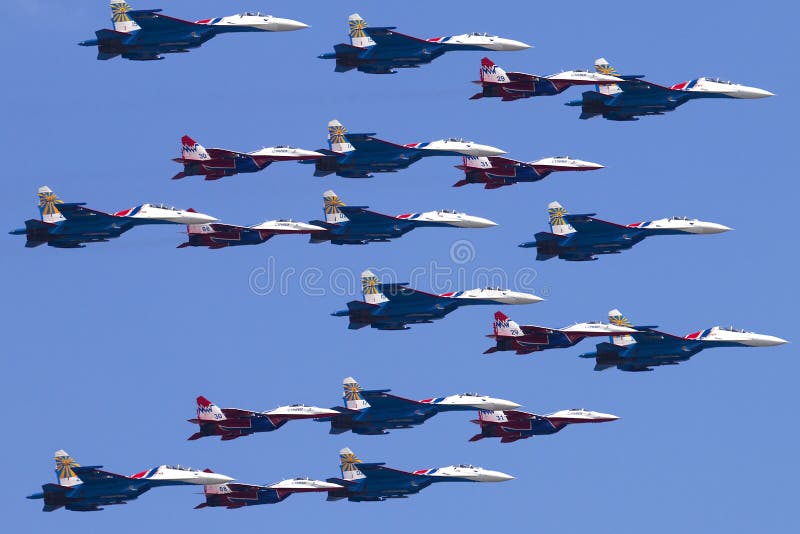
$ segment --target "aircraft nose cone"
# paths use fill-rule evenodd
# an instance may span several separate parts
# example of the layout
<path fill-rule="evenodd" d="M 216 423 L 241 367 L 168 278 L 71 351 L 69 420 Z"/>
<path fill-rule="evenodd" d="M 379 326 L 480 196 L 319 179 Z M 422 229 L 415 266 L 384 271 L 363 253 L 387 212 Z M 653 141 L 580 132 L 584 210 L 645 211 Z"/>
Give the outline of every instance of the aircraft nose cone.
<path fill-rule="evenodd" d="M 466 216 L 459 222 L 458 226 L 469 228 L 485 228 L 497 226 L 498 224 L 488 219 L 480 217 L 472 216 Z"/>
<path fill-rule="evenodd" d="M 310 26 L 302 22 L 290 19 L 276 18 L 272 18 L 270 21 L 270 26 L 273 28 L 272 31 L 293 31 L 307 28 Z"/>
<path fill-rule="evenodd" d="M 496 471 L 487 471 L 482 472 L 481 479 L 482 482 L 502 482 L 509 481 L 514 479 L 514 477 L 508 474 L 502 472 Z"/>
<path fill-rule="evenodd" d="M 465 151 L 468 155 L 481 156 L 499 156 L 507 153 L 507 152 L 499 148 L 487 145 L 480 145 L 474 144 Z"/>
<path fill-rule="evenodd" d="M 203 472 L 197 482 L 198 484 L 209 485 L 218 484 L 222 484 L 236 480 L 233 478 L 222 474 L 216 473 Z"/>
<path fill-rule="evenodd" d="M 753 87 L 743 87 L 739 93 L 741 98 L 753 99 L 764 98 L 768 97 L 775 96 L 772 92 L 762 89 Z"/>
<path fill-rule="evenodd" d="M 535 295 L 525 293 L 513 292 L 511 297 L 504 301 L 510 304 L 530 304 L 535 303 L 542 302 L 544 299 Z"/>
<path fill-rule="evenodd" d="M 766 335 L 762 335 L 759 340 L 761 345 L 766 346 L 774 346 L 786 344 L 789 342 L 784 339 L 774 336 Z"/>
<path fill-rule="evenodd" d="M 525 50 L 531 48 L 532 46 L 528 44 L 521 41 L 503 38 L 501 38 L 494 41 L 499 45 L 497 50 L 502 51 L 516 51 Z"/>
<path fill-rule="evenodd" d="M 517 408 L 521 407 L 521 405 L 508 400 L 500 399 L 492 399 L 493 409 L 496 410 L 513 410 Z"/>

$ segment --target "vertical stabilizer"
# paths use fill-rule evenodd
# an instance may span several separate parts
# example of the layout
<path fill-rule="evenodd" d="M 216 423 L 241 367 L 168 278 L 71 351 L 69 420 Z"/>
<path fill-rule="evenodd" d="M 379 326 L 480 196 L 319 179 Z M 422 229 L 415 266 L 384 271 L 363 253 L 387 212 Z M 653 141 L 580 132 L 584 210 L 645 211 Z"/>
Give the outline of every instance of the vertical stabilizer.
<path fill-rule="evenodd" d="M 41 220 L 47 223 L 56 223 L 65 220 L 64 217 L 58 209 L 57 204 L 63 203 L 51 189 L 45 185 L 38 189 L 39 208 Z"/>
<path fill-rule="evenodd" d="M 181 157 L 185 160 L 191 160 L 202 161 L 210 159 L 210 157 L 205 148 L 187 135 L 184 135 L 181 139 Z"/>
<path fill-rule="evenodd" d="M 339 208 L 346 205 L 334 191 L 328 190 L 323 193 L 325 218 L 326 222 L 333 224 L 338 224 L 346 222 L 349 220 L 341 211 Z"/>
<path fill-rule="evenodd" d="M 626 327 L 630 328 L 633 326 L 629 320 L 618 309 L 609 310 L 608 317 L 609 323 L 616 326 Z M 626 346 L 635 343 L 635 341 L 633 337 L 629 335 L 623 336 L 610 336 L 610 342 L 618 346 Z"/>
<path fill-rule="evenodd" d="M 349 16 L 348 20 L 350 40 L 352 46 L 362 47 L 363 48 L 375 45 L 375 43 L 372 38 L 367 35 L 363 30 L 367 27 L 367 23 L 357 12 Z"/>
<path fill-rule="evenodd" d="M 65 451 L 63 450 L 59 450 L 54 453 L 56 467 L 55 470 L 57 476 L 58 484 L 64 486 L 71 487 L 82 483 L 81 479 L 76 475 L 73 468 L 81 466 Z"/>
<path fill-rule="evenodd" d="M 595 62 L 595 69 L 597 73 L 612 76 L 618 76 L 616 69 L 608 63 L 608 61 L 604 58 L 598 58 Z M 599 84 L 594 86 L 596 91 L 606 95 L 613 95 L 622 92 L 618 84 L 607 84 L 599 85 Z"/>
<path fill-rule="evenodd" d="M 219 421 L 227 419 L 221 409 L 203 396 L 200 396 L 196 398 L 197 404 L 197 418 L 206 421 Z"/>
<path fill-rule="evenodd" d="M 495 312 L 493 329 L 496 336 L 521 336 L 522 332 L 518 324 L 500 311 Z"/>
<path fill-rule="evenodd" d="M 565 221 L 564 216 L 568 213 L 565 208 L 555 201 L 548 204 L 548 209 L 549 223 L 553 234 L 560 235 L 567 235 L 575 232 L 575 229 Z"/>
<path fill-rule="evenodd" d="M 367 269 L 361 274 L 362 286 L 362 292 L 364 297 L 364 301 L 369 304 L 379 304 L 388 301 L 387 297 L 379 289 L 380 284 L 376 275 Z"/>
<path fill-rule="evenodd" d="M 348 142 L 346 134 L 347 131 L 343 125 L 338 120 L 334 119 L 328 123 L 328 142 L 330 150 L 340 153 L 350 152 L 355 150 L 351 143 Z"/>
<path fill-rule="evenodd" d="M 131 9 L 129 5 L 123 0 L 111 0 L 110 4 L 112 15 L 112 21 L 115 31 L 119 32 L 130 33 L 139 30 L 140 26 L 129 17 L 128 13 Z"/>
<path fill-rule="evenodd" d="M 347 408 L 353 410 L 361 410 L 370 407 L 370 404 L 365 400 L 363 398 L 361 394 L 362 389 L 355 379 L 352 377 L 348 377 L 343 380 L 343 399 Z"/>
<path fill-rule="evenodd" d="M 346 447 L 340 450 L 340 466 L 343 480 L 353 481 L 365 478 L 367 477 L 358 469 L 357 464 L 362 463 L 360 459 L 356 457 L 355 453 L 349 448 Z"/>
<path fill-rule="evenodd" d="M 502 84 L 508 83 L 509 81 L 507 73 L 500 67 L 495 64 L 488 58 L 484 57 L 481 61 L 480 78 L 481 82 L 485 83 Z"/>

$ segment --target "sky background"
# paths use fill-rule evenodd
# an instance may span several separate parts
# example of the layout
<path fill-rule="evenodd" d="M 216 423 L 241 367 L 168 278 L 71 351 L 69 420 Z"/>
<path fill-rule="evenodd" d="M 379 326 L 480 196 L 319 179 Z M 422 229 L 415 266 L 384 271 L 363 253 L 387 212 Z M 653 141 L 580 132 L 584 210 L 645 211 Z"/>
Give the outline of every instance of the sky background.
<path fill-rule="evenodd" d="M 365 267 L 393 269 L 401 282 L 416 268 L 462 268 L 468 281 L 480 267 L 535 274 L 532 286 L 547 302 L 502 309 L 518 322 L 558 327 L 603 318 L 617 306 L 632 320 L 681 335 L 721 323 L 795 340 L 797 286 L 797 106 L 795 100 L 798 7 L 788 2 L 701 2 L 686 6 L 588 2 L 403 2 L 177 1 L 134 5 L 193 20 L 257 9 L 311 24 L 311 29 L 292 33 L 227 35 L 160 62 L 95 61 L 96 50 L 75 45 L 111 23 L 106 1 L 2 1 L 4 63 L 2 142 L 5 170 L 0 186 L 8 231 L 37 216 L 36 189 L 46 183 L 65 200 L 112 212 L 149 201 L 192 207 L 236 225 L 283 217 L 306 221 L 322 217 L 322 192 L 332 187 L 346 202 L 393 214 L 451 207 L 495 220 L 501 226 L 483 230 L 420 229 L 395 242 L 356 247 L 308 244 L 306 236 L 280 236 L 260 246 L 216 250 L 175 248 L 184 238 L 178 225 L 137 228 L 117 240 L 76 250 L 25 249 L 22 236 L 2 237 L 3 339 L 1 384 L 7 408 L 1 449 L 9 462 L 0 494 L 5 526 L 15 532 L 74 532 L 209 531 L 255 529 L 321 531 L 350 520 L 386 534 L 433 527 L 462 532 L 534 527 L 544 532 L 791 532 L 800 528 L 795 510 L 798 458 L 796 346 L 706 351 L 687 363 L 649 373 L 592 372 L 593 362 L 577 358 L 594 344 L 524 357 L 505 352 L 484 357 L 495 307 L 465 307 L 439 322 L 402 332 L 347 331 L 347 319 L 328 316 L 360 292 L 330 290 L 330 275 L 343 269 L 357 277 Z M 509 103 L 467 100 L 475 91 L 481 52 L 451 52 L 429 65 L 388 76 L 333 72 L 334 63 L 315 58 L 347 38 L 347 15 L 358 10 L 371 25 L 391 25 L 421 38 L 483 30 L 534 44 L 529 51 L 488 54 L 504 69 L 543 74 L 590 66 L 601 54 L 619 69 L 667 85 L 707 74 L 771 90 L 777 97 L 756 101 L 697 101 L 667 115 L 629 123 L 578 120 L 579 109 L 562 106 L 581 91 Z M 54 479 L 52 452 L 63 447 L 79 461 L 128 475 L 165 462 L 211 468 L 247 483 L 268 483 L 292 476 L 337 477 L 339 449 L 346 445 L 363 459 L 411 470 L 466 462 L 514 474 L 517 480 L 502 484 L 440 484 L 406 500 L 377 503 L 326 503 L 321 495 L 295 495 L 280 505 L 195 511 L 202 487 L 157 488 L 140 500 L 96 514 L 40 513 L 42 502 L 23 499 Z M 578 406 L 621 416 L 617 423 L 569 427 L 560 434 L 501 445 L 497 439 L 471 443 L 473 413 L 441 414 L 420 427 L 380 436 L 328 435 L 325 423 L 295 422 L 276 432 L 223 443 L 213 437 L 187 443 L 198 393 L 225 407 L 265 410 L 295 402 L 331 407 L 340 403 L 341 379 L 351 374 L 365 386 L 419 399 L 473 390 L 518 402 L 537 414 Z M 313 177 L 313 167 L 290 163 L 209 183 L 196 176 L 174 182 L 180 135 L 189 134 L 206 146 L 246 150 L 286 143 L 310 149 L 325 147 L 326 123 L 336 117 L 352 132 L 366 131 L 402 143 L 458 136 L 504 148 L 512 158 L 527 160 L 563 154 L 604 164 L 602 172 L 554 174 L 542 182 L 486 191 L 478 186 L 451 188 L 460 177 L 456 158 L 429 158 L 404 171 L 367 180 Z M 555 199 L 575 213 L 588 212 L 623 223 L 684 214 L 734 227 L 722 235 L 653 238 L 621 254 L 586 263 L 534 262 L 535 252 L 515 246 L 547 227 L 546 204 Z M 294 273 L 283 290 L 253 291 L 251 278 L 268 272 Z M 453 243 L 466 238 L 475 256 L 459 265 L 450 258 Z M 320 268 L 320 280 L 299 279 L 308 268 Z M 419 289 L 439 289 L 423 278 Z"/>

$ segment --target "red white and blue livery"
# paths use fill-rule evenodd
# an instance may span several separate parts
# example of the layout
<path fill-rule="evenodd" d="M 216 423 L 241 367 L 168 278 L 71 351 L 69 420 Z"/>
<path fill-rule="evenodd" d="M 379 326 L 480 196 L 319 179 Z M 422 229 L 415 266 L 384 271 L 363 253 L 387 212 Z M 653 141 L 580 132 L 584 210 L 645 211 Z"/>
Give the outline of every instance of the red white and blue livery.
<path fill-rule="evenodd" d="M 472 442 L 487 438 L 500 438 L 501 443 L 509 443 L 539 435 L 547 435 L 554 434 L 571 424 L 598 423 L 616 421 L 620 417 L 613 415 L 579 408 L 559 411 L 544 415 L 539 415 L 515 410 L 493 411 L 483 410 L 478 413 L 478 419 L 471 421 L 480 426 L 481 432 L 468 440 Z"/>
<path fill-rule="evenodd" d="M 442 228 L 487 228 L 496 226 L 496 223 L 488 219 L 453 210 L 440 210 L 417 213 L 407 213 L 394 216 L 368 210 L 368 206 L 347 206 L 334 191 L 328 190 L 323 195 L 325 221 L 317 220 L 311 221 L 312 226 L 323 227 L 323 231 L 312 233 L 311 242 L 316 243 L 328 242 L 338 245 L 367 244 L 371 242 L 386 242 L 398 238 L 415 229 L 423 227 Z"/>
<path fill-rule="evenodd" d="M 208 507 L 224 507 L 228 509 L 234 509 L 249 506 L 279 503 L 295 493 L 326 493 L 344 488 L 340 485 L 329 482 L 302 477 L 297 477 L 283 480 L 269 485 L 254 485 L 238 483 L 233 483 L 206 485 L 204 489 L 205 502 L 198 505 L 194 509 L 200 509 Z"/>
<path fill-rule="evenodd" d="M 289 161 L 302 161 L 318 159 L 325 156 L 321 153 L 285 145 L 264 148 L 250 152 L 241 152 L 217 148 L 205 148 L 186 134 L 181 139 L 181 157 L 172 160 L 183 165 L 183 170 L 174 176 L 173 179 L 180 179 L 188 176 L 201 175 L 207 180 L 217 180 L 224 177 L 244 173 L 259 172 L 274 162 Z"/>
<path fill-rule="evenodd" d="M 318 419 L 320 421 L 330 421 L 330 434 L 338 434 L 350 431 L 356 434 L 367 435 L 379 435 L 388 434 L 387 430 L 411 428 L 421 424 L 441 412 L 453 411 L 496 410 L 514 409 L 521 405 L 510 401 L 491 397 L 475 393 L 468 393 L 416 400 L 392 395 L 389 389 L 375 390 L 364 390 L 353 377 L 348 377 L 343 380 L 343 394 L 344 406 L 334 407 L 338 414 Z"/>
<path fill-rule="evenodd" d="M 125 0 L 111 0 L 112 22 L 115 29 L 102 29 L 95 32 L 96 38 L 80 42 L 79 45 L 98 48 L 97 60 L 108 60 L 118 56 L 129 60 L 144 61 L 164 59 L 162 54 L 187 52 L 200 46 L 217 35 L 225 33 L 252 32 L 278 32 L 298 30 L 309 26 L 301 22 L 252 12 L 201 20 L 193 22 L 160 14 L 162 9 L 132 10 Z"/>
<path fill-rule="evenodd" d="M 301 163 L 313 163 L 315 167 L 315 176 L 323 177 L 332 174 L 347 178 L 370 178 L 375 173 L 397 172 L 428 156 L 495 156 L 505 154 L 501 149 L 458 138 L 454 138 L 425 142 L 418 142 L 402 145 L 376 138 L 374 133 L 349 133 L 340 121 L 333 119 L 328 124 L 328 149 L 320 149 L 316 152 L 322 153 L 325 157 L 311 161 L 301 161 Z"/>
<path fill-rule="evenodd" d="M 370 74 L 394 74 L 401 68 L 417 68 L 432 61 L 447 52 L 459 50 L 472 51 L 515 51 L 529 49 L 530 45 L 520 41 L 477 32 L 464 34 L 423 39 L 396 32 L 394 27 L 369 27 L 364 19 L 355 12 L 348 19 L 350 42 L 334 45 L 334 53 L 325 53 L 318 57 L 324 59 L 334 59 L 336 63 L 335 72 L 345 72 L 353 69 Z"/>
<path fill-rule="evenodd" d="M 340 466 L 342 478 L 330 478 L 326 481 L 344 486 L 342 490 L 330 491 L 328 500 L 347 499 L 352 502 L 378 502 L 393 498 L 406 498 L 421 491 L 436 482 L 503 482 L 512 480 L 514 477 L 505 473 L 465 464 L 411 471 L 406 471 L 388 467 L 383 463 L 370 463 L 362 462 L 349 447 L 340 450 Z"/>
<path fill-rule="evenodd" d="M 486 350 L 483 354 L 490 354 L 500 351 L 513 351 L 520 356 L 551 349 L 571 347 L 588 337 L 611 336 L 622 336 L 638 332 L 635 328 L 610 323 L 594 322 L 577 323 L 560 329 L 531 325 L 520 325 L 498 310 L 494 315 L 493 334 L 486 336 L 495 340 L 496 345 Z"/>
<path fill-rule="evenodd" d="M 85 203 L 65 203 L 47 186 L 41 186 L 38 191 L 40 219 L 32 219 L 25 221 L 25 228 L 10 231 L 11 235 L 23 235 L 27 237 L 26 247 L 36 247 L 44 244 L 58 248 L 83 248 L 86 243 L 105 242 L 117 237 L 137 226 L 159 224 L 171 224 L 204 225 L 218 220 L 213 217 L 197 212 L 191 208 L 184 210 L 161 204 L 144 204 L 113 213 L 108 213 L 85 207 Z"/>
<path fill-rule="evenodd" d="M 480 80 L 473 83 L 480 84 L 483 90 L 469 98 L 473 100 L 484 98 L 501 98 L 502 102 L 541 96 L 550 96 L 558 94 L 573 86 L 590 85 L 604 85 L 613 84 L 624 81 L 621 77 L 585 70 L 577 70 L 565 71 L 547 76 L 541 76 L 517 72 L 507 72 L 486 57 L 481 60 Z"/>
<path fill-rule="evenodd" d="M 407 283 L 380 283 L 376 275 L 368 270 L 361 273 L 363 301 L 351 301 L 347 303 L 347 309 L 332 313 L 333 316 L 349 317 L 349 329 L 359 329 L 367 326 L 381 330 L 409 330 L 408 324 L 430 323 L 434 320 L 442 318 L 462 306 L 473 305 L 494 305 L 498 304 L 517 305 L 541 302 L 543 299 L 533 294 L 492 287 L 442 293 L 437 295 L 410 288 Z"/>
<path fill-rule="evenodd" d="M 603 75 L 617 75 L 625 80 L 617 84 L 597 85 L 594 91 L 584 91 L 581 99 L 568 102 L 564 105 L 582 107 L 581 120 L 601 116 L 607 120 L 622 121 L 635 121 L 641 116 L 662 115 L 692 100 L 713 98 L 720 99 L 758 99 L 774 96 L 770 91 L 715 78 L 703 77 L 678 83 L 668 87 L 643 80 L 641 75 L 633 75 L 619 76 L 603 57 L 595 61 L 596 72 Z"/>
<path fill-rule="evenodd" d="M 704 349 L 726 347 L 767 347 L 787 344 L 786 340 L 775 336 L 746 331 L 729 327 L 715 326 L 707 329 L 691 333 L 685 336 L 677 336 L 646 327 L 636 327 L 639 331 L 626 336 L 614 337 L 607 342 L 598 344 L 595 351 L 579 355 L 583 358 L 596 359 L 595 371 L 600 371 L 614 367 L 622 371 L 636 372 L 652 371 L 654 367 L 666 365 L 676 365 L 687 360 Z M 630 327 L 630 321 L 617 309 L 609 311 L 609 322 Z"/>
<path fill-rule="evenodd" d="M 196 440 L 202 437 L 211 436 L 218 436 L 225 441 L 262 432 L 269 432 L 279 429 L 291 420 L 313 419 L 323 417 L 338 415 L 338 411 L 301 404 L 294 404 L 281 406 L 272 410 L 259 412 L 234 408 L 220 408 L 202 395 L 196 398 L 197 406 L 197 417 L 187 421 L 199 425 L 199 431 L 187 439 Z"/>
<path fill-rule="evenodd" d="M 521 243 L 520 247 L 537 249 L 536 260 L 543 261 L 556 257 L 569 261 L 590 261 L 598 259 L 596 255 L 609 254 L 617 254 L 632 247 L 648 237 L 664 235 L 698 235 L 715 234 L 731 231 L 729 227 L 716 223 L 678 216 L 623 225 L 594 218 L 595 213 L 581 214 L 569 214 L 562 205 L 555 201 L 547 205 L 551 232 L 539 232 L 535 234 L 535 241 Z"/>
<path fill-rule="evenodd" d="M 603 165 L 596 163 L 575 159 L 568 156 L 559 156 L 543 158 L 535 161 L 525 162 L 498 156 L 464 156 L 462 165 L 455 167 L 465 172 L 465 178 L 455 183 L 453 187 L 461 187 L 468 184 L 483 184 L 485 189 L 495 189 L 523 182 L 535 182 L 540 181 L 554 172 L 569 171 L 589 171 L 603 169 Z"/>
<path fill-rule="evenodd" d="M 44 512 L 51 512 L 63 507 L 67 510 L 84 512 L 104 510 L 104 506 L 123 504 L 135 499 L 152 488 L 167 486 L 224 484 L 235 479 L 206 469 L 201 471 L 186 467 L 162 465 L 128 476 L 102 470 L 102 466 L 82 466 L 63 450 L 57 450 L 55 454 L 57 484 L 44 484 L 41 492 L 29 495 L 27 499 L 44 499 Z"/>

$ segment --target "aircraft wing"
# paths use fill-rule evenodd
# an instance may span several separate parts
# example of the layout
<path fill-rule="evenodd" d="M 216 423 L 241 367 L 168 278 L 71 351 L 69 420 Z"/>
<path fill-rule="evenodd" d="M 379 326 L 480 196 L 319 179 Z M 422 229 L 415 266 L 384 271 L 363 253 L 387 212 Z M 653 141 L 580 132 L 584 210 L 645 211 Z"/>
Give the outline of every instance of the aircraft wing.
<path fill-rule="evenodd" d="M 363 30 L 377 45 L 389 48 L 400 48 L 408 50 L 420 51 L 426 47 L 436 47 L 437 44 L 418 38 L 393 31 L 394 27 L 368 27 Z"/>
<path fill-rule="evenodd" d="M 115 479 L 120 480 L 125 480 L 130 478 L 130 477 L 113 473 L 99 469 L 103 466 L 74 466 L 73 470 L 77 476 L 81 479 L 83 483 L 89 483 Z"/>
<path fill-rule="evenodd" d="M 159 14 L 160 10 L 132 10 L 127 12 L 128 16 L 136 22 L 141 27 L 142 31 L 148 32 L 169 33 L 174 32 L 189 31 L 198 25 L 196 23 Z"/>
<path fill-rule="evenodd" d="M 428 477 L 424 475 L 419 475 L 414 473 L 388 467 L 381 463 L 362 463 L 357 465 L 358 469 L 364 473 L 368 478 L 390 484 L 406 484 L 419 479 L 427 479 Z"/>
<path fill-rule="evenodd" d="M 654 83 L 639 79 L 632 79 L 618 84 L 623 94 L 627 94 L 639 96 L 642 95 L 655 95 L 662 96 L 678 92 L 678 91 Z"/>
<path fill-rule="evenodd" d="M 249 229 L 247 227 L 217 223 L 212 223 L 208 224 L 214 232 L 223 233 L 229 233 L 236 232 Z"/>
<path fill-rule="evenodd" d="M 401 145 L 373 137 L 373 134 L 347 134 L 347 141 L 358 151 L 365 153 L 381 153 L 399 151 L 404 151 L 407 149 Z"/>
<path fill-rule="evenodd" d="M 662 344 L 666 342 L 682 342 L 680 343 L 691 342 L 683 337 L 651 329 L 629 334 L 639 344 Z"/>
<path fill-rule="evenodd" d="M 404 398 L 387 393 L 387 390 L 382 390 L 366 391 L 361 391 L 361 396 L 369 403 L 371 407 L 382 410 L 413 409 L 417 408 L 420 404 L 418 401 Z"/>
<path fill-rule="evenodd" d="M 405 284 L 380 284 L 380 289 L 391 303 L 403 306 L 416 306 L 425 307 L 432 306 L 445 300 L 450 300 L 452 299 L 406 287 Z"/>
<path fill-rule="evenodd" d="M 85 222 L 100 223 L 100 224 L 113 222 L 116 217 L 110 214 L 97 210 L 84 207 L 85 203 L 64 203 L 57 206 L 61 213 L 68 221 L 81 223 Z"/>
<path fill-rule="evenodd" d="M 382 214 L 365 209 L 365 207 L 353 206 L 340 206 L 339 209 L 352 223 L 358 224 L 373 225 L 393 223 L 396 222 L 396 218 L 392 216 Z"/>
<path fill-rule="evenodd" d="M 592 214 L 566 214 L 563 219 L 578 232 L 588 234 L 603 234 L 616 231 L 629 229 L 626 226 L 594 218 Z"/>
<path fill-rule="evenodd" d="M 555 330 L 551 328 L 544 327 L 533 325 L 520 325 L 520 328 L 525 335 L 545 335 L 550 334 L 555 332 Z"/>
<path fill-rule="evenodd" d="M 221 410 L 227 419 L 239 419 L 243 418 L 265 416 L 257 412 L 252 411 L 233 408 L 225 408 Z"/>
<path fill-rule="evenodd" d="M 129 51 L 121 54 L 121 58 L 122 57 L 129 60 L 138 61 L 145 61 L 158 60 L 162 58 L 158 52 L 136 51 Z M 102 58 L 100 57 L 101 53 L 98 53 L 98 59 L 110 59 L 114 56 L 106 57 L 110 54 L 104 54 Z"/>
<path fill-rule="evenodd" d="M 244 153 L 225 149 L 215 148 L 207 148 L 206 150 L 210 158 L 214 159 L 223 158 L 248 157 L 251 157 L 251 155 Z"/>

